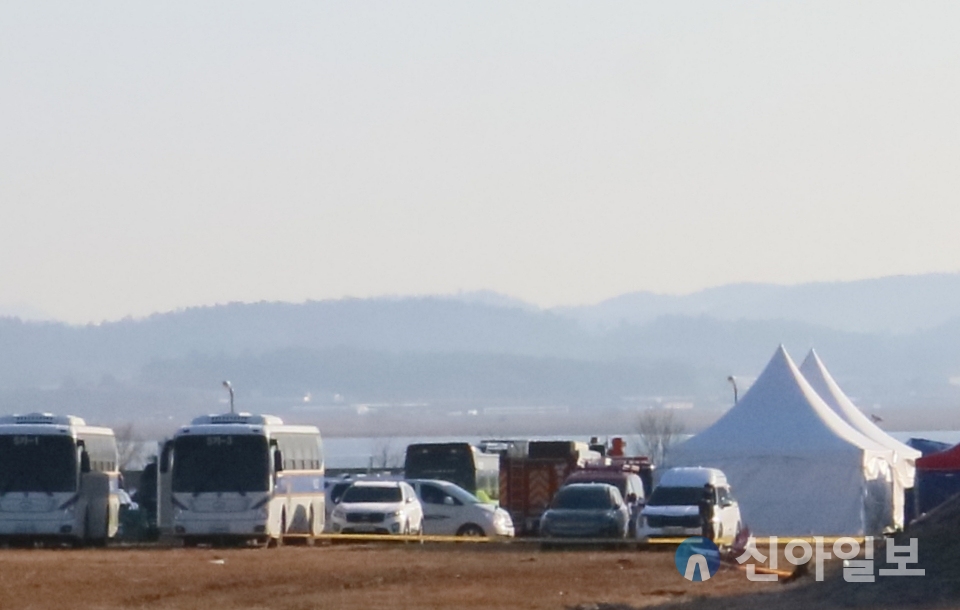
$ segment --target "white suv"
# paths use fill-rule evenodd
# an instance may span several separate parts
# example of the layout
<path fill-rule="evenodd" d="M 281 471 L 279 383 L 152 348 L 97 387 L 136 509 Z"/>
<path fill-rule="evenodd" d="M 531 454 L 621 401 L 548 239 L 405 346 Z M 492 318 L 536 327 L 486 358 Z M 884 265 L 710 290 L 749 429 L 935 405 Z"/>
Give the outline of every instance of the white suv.
<path fill-rule="evenodd" d="M 638 541 L 645 542 L 652 538 L 683 538 L 702 535 L 703 529 L 700 510 L 700 505 L 709 493 L 712 506 L 712 517 L 709 529 L 712 539 L 719 544 L 731 544 L 742 528 L 739 506 L 733 496 L 725 474 L 718 469 L 698 467 L 672 468 L 663 473 L 641 513 L 636 532 Z"/>
<path fill-rule="evenodd" d="M 331 514 L 331 529 L 333 533 L 350 534 L 387 534 L 418 535 L 423 533 L 423 510 L 414 490 L 408 483 L 401 481 L 356 481 L 346 490 Z"/>
<path fill-rule="evenodd" d="M 437 535 L 506 537 L 514 537 L 514 527 L 509 513 L 494 504 L 481 502 L 477 497 L 453 483 L 440 480 L 417 480 L 407 480 L 416 490 L 424 510 L 424 530 L 426 534 Z"/>

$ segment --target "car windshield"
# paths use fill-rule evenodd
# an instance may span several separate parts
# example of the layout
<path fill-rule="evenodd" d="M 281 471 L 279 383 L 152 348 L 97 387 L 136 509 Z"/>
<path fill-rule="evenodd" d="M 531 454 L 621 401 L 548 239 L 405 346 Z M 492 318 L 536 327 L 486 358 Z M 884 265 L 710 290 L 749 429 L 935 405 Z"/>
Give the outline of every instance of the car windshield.
<path fill-rule="evenodd" d="M 0 495 L 12 492 L 44 492 L 48 493 L 76 491 L 78 478 L 77 448 L 73 438 L 66 436 L 36 435 L 2 435 L 0 439 Z"/>
<path fill-rule="evenodd" d="M 329 501 L 335 504 L 339 503 L 345 491 L 349 488 L 352 483 L 338 483 L 333 485 L 328 493 Z"/>
<path fill-rule="evenodd" d="M 649 506 L 677 506 L 698 505 L 704 493 L 702 487 L 669 487 L 659 486 L 653 492 L 647 504 Z"/>
<path fill-rule="evenodd" d="M 342 503 L 399 503 L 402 499 L 402 495 L 400 487 L 372 486 L 366 486 L 354 485 L 347 489 L 342 496 Z"/>
<path fill-rule="evenodd" d="M 465 504 L 481 504 L 483 502 L 473 494 L 466 490 L 456 485 L 451 484 L 449 485 L 442 485 L 441 489 L 448 494 Z"/>
<path fill-rule="evenodd" d="M 610 495 L 605 486 L 591 486 L 587 487 L 569 487 L 563 488 L 558 492 L 553 501 L 552 508 L 565 509 L 578 509 L 582 510 L 597 509 L 610 509 L 612 506 Z"/>

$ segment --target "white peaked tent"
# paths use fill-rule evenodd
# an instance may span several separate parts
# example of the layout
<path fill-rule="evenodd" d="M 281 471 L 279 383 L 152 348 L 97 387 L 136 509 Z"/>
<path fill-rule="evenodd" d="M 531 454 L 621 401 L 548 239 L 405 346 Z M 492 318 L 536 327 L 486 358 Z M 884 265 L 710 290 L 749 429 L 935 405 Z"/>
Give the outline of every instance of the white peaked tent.
<path fill-rule="evenodd" d="M 915 461 L 922 453 L 895 439 L 882 430 L 857 408 L 842 390 L 823 364 L 815 350 L 811 350 L 800 367 L 800 371 L 813 388 L 832 410 L 853 428 L 868 438 L 888 448 L 893 452 L 894 478 L 894 510 L 893 514 L 895 526 L 903 526 L 904 490 L 913 486 L 915 477 Z"/>
<path fill-rule="evenodd" d="M 807 536 L 861 535 L 878 533 L 892 522 L 892 451 L 856 431 L 831 410 L 805 379 L 781 345 L 764 370 L 744 396 L 711 427 L 678 446 L 671 455 L 671 465 L 716 467 L 724 471 L 740 504 L 743 523 L 756 535 Z"/>

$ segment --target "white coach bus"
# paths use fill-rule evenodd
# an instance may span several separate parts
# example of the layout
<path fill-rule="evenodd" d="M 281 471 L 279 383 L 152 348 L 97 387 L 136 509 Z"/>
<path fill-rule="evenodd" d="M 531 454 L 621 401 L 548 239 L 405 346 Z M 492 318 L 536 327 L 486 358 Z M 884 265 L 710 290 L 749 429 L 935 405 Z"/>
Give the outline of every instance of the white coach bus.
<path fill-rule="evenodd" d="M 69 542 L 79 546 L 84 544 L 103 545 L 118 532 L 119 480 L 117 445 L 114 432 L 108 428 L 87 426 L 82 418 L 71 416 L 59 416 L 48 413 L 0 416 L 0 537 L 9 542 Z"/>
<path fill-rule="evenodd" d="M 323 484 L 324 466 L 320 433 L 315 426 L 285 425 L 279 417 L 244 413 L 230 413 L 197 417 L 190 425 L 182 427 L 161 449 L 159 489 L 170 496 L 168 503 L 161 498 L 161 506 L 168 506 L 171 512 L 168 520 L 161 513 L 161 522 L 169 523 L 174 536 L 182 539 L 186 547 L 202 543 L 244 543 L 250 541 L 282 545 L 285 536 L 307 541 L 322 533 L 324 525 L 325 501 Z"/>

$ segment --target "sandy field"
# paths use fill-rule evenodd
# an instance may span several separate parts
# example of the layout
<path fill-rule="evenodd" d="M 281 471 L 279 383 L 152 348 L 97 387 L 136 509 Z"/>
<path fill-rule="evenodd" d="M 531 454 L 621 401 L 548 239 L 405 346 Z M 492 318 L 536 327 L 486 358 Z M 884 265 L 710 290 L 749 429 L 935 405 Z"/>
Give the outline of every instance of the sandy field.
<path fill-rule="evenodd" d="M 684 580 L 673 566 L 673 551 L 654 551 L 583 549 L 541 551 L 538 547 L 520 544 L 500 545 L 479 544 L 445 545 L 381 543 L 271 549 L 221 549 L 117 548 L 73 550 L 37 549 L 0 549 L 0 608 L 183 608 L 187 609 L 242 608 L 302 609 L 323 608 L 363 609 L 370 608 L 485 608 L 538 609 L 643 607 L 708 596 L 733 596 L 745 593 L 789 589 L 793 586 L 750 583 L 739 570 L 725 568 L 708 582 L 694 583 Z"/>

